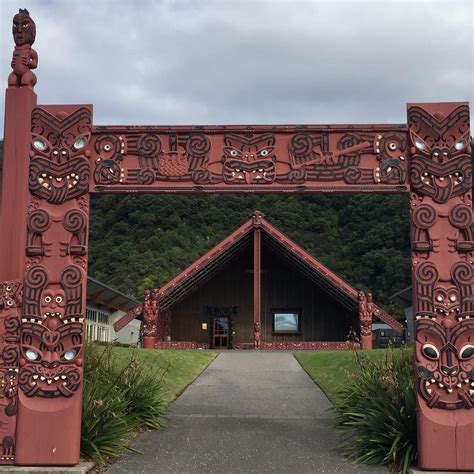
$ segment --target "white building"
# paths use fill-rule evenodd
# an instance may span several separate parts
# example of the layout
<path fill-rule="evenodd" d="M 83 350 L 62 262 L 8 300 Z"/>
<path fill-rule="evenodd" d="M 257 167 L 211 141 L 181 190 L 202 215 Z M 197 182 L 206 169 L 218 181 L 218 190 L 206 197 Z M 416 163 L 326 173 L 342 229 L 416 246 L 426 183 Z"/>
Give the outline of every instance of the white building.
<path fill-rule="evenodd" d="M 141 303 L 121 292 L 106 285 L 91 277 L 88 277 L 87 290 L 87 302 L 86 317 L 87 337 L 88 341 L 117 342 L 125 344 L 137 344 L 139 336 L 141 321 L 135 319 L 117 333 L 113 328 L 113 324 L 125 314 L 136 306 Z"/>

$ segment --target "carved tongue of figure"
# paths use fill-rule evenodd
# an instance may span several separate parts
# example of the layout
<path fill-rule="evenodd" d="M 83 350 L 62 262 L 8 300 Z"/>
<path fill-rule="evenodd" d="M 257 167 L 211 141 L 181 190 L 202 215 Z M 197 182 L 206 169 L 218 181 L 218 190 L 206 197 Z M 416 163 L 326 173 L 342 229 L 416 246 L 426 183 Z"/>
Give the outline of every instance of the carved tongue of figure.
<path fill-rule="evenodd" d="M 444 202 L 448 199 L 452 192 L 453 184 L 451 177 L 443 177 L 433 176 L 433 182 L 435 187 L 436 193 L 434 199 L 438 202 Z"/>

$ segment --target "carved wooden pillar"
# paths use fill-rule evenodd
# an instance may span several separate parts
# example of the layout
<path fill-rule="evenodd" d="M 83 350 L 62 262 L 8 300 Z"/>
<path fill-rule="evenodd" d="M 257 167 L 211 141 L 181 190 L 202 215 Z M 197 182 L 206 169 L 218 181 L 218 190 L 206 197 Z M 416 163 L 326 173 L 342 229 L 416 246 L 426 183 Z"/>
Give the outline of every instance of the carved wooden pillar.
<path fill-rule="evenodd" d="M 372 341 L 372 328 L 373 310 L 372 295 L 369 293 L 359 292 L 358 296 L 359 306 L 360 335 L 361 345 L 361 349 L 372 349 L 373 346 Z"/>
<path fill-rule="evenodd" d="M 143 313 L 144 321 L 144 348 L 154 348 L 155 343 L 157 336 L 157 329 L 159 314 L 159 297 L 158 290 L 152 290 L 151 292 L 147 290 L 144 296 L 144 309 Z"/>
<path fill-rule="evenodd" d="M 261 342 L 261 230 L 260 226 L 263 215 L 258 212 L 254 212 L 252 216 L 253 220 L 254 232 L 253 231 L 254 239 L 253 280 L 254 298 L 254 348 L 259 350 Z"/>
<path fill-rule="evenodd" d="M 29 185 L 25 249 L 23 303 L 20 337 L 20 358 L 16 455 L 15 464 L 71 465 L 79 462 L 80 435 L 82 400 L 83 347 L 87 276 L 87 250 L 89 207 L 88 191 L 90 168 L 89 160 L 90 152 L 89 148 L 92 125 L 92 108 L 88 106 L 48 106 L 34 109 L 31 115 L 31 124 L 28 187 Z"/>
<path fill-rule="evenodd" d="M 410 169 L 414 313 L 416 320 L 416 360 L 418 380 L 418 422 L 419 464 L 422 469 L 445 470 L 474 470 L 474 451 L 472 447 L 474 436 L 474 321 L 473 259 L 474 243 L 472 229 L 472 174 L 469 117 L 469 109 L 467 103 L 443 103 L 439 104 L 408 104 L 408 122 L 411 145 Z"/>

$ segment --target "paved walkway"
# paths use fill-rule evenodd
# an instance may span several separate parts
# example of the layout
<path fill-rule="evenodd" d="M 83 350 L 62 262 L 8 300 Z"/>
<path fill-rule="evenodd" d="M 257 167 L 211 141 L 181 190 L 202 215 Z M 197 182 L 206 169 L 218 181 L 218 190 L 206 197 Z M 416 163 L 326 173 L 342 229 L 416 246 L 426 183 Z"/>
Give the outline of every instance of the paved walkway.
<path fill-rule="evenodd" d="M 133 446 L 144 454 L 129 453 L 122 457 L 108 472 L 113 473 L 271 473 L 362 473 L 387 472 L 383 469 L 355 467 L 343 460 L 338 453 L 338 443 L 325 410 L 330 406 L 326 397 L 311 380 L 289 352 L 230 351 L 221 353 L 198 379 L 179 397 L 170 410 L 169 428 L 162 431 L 147 432 L 139 437 Z"/>

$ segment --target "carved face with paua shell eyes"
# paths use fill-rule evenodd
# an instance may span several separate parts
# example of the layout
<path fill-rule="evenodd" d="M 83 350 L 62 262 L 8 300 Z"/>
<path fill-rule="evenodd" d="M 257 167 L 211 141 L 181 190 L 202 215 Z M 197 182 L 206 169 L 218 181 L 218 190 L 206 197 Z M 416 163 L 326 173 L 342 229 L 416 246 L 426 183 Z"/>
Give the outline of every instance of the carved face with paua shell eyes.
<path fill-rule="evenodd" d="M 26 396 L 37 396 L 49 398 L 64 396 L 68 397 L 74 394 L 80 384 L 81 377 L 79 368 L 82 364 L 82 336 L 83 328 L 81 323 L 71 323 L 63 324 L 55 330 L 51 330 L 42 325 L 34 323 L 23 323 L 22 328 L 21 343 L 22 357 L 19 384 Z"/>
<path fill-rule="evenodd" d="M 35 196 L 45 199 L 52 204 L 61 204 L 67 200 L 81 196 L 87 192 L 90 172 L 87 156 L 89 155 L 88 146 L 90 138 L 91 120 L 90 111 L 84 108 L 77 110 L 70 115 L 59 113 L 54 116 L 41 109 L 33 109 L 32 118 L 32 129 L 31 158 L 29 174 L 29 189 Z"/>
<path fill-rule="evenodd" d="M 472 408 L 474 404 L 474 320 L 466 320 L 459 322 L 452 328 L 445 328 L 434 320 L 427 319 L 417 322 L 416 356 L 419 381 L 419 389 L 420 393 L 430 408 L 434 407 L 444 409 Z"/>
<path fill-rule="evenodd" d="M 275 138 L 273 134 L 266 134 L 247 139 L 237 135 L 229 134 L 224 137 L 224 155 L 223 159 L 224 165 L 224 181 L 229 184 L 268 184 L 273 182 L 275 177 L 275 165 L 276 157 L 274 153 Z"/>
<path fill-rule="evenodd" d="M 469 191 L 472 187 L 472 169 L 470 153 L 469 116 L 469 107 L 462 105 L 446 116 L 438 114 L 433 116 L 420 107 L 412 107 L 409 111 L 410 138 L 412 143 L 410 167 L 410 173 L 412 186 L 419 194 L 428 196 L 438 203 L 445 203 L 451 198 Z"/>

